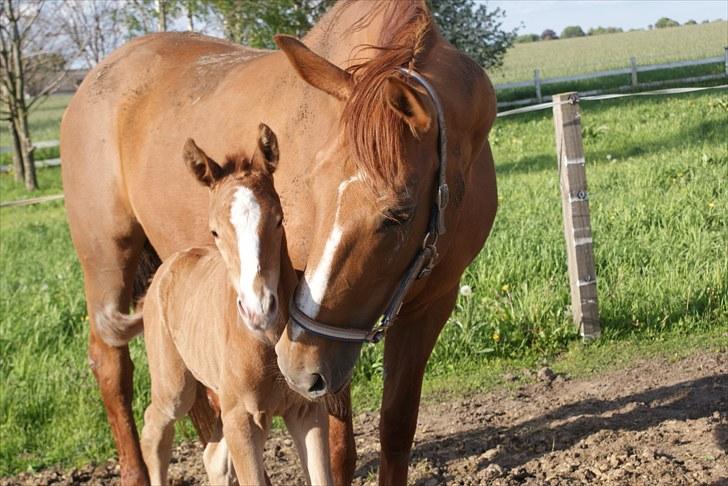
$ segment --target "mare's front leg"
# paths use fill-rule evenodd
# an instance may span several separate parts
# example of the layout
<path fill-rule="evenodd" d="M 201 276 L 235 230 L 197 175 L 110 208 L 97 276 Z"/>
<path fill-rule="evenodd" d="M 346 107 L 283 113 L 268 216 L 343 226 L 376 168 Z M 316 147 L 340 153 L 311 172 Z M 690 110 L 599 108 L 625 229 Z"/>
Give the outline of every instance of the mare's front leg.
<path fill-rule="evenodd" d="M 223 434 L 229 448 L 236 475 L 240 484 L 251 485 L 267 485 L 268 481 L 264 469 L 263 454 L 265 441 L 271 422 L 271 418 L 261 413 L 257 417 L 249 413 L 239 404 L 234 405 L 231 409 L 226 410 L 224 397 L 223 399 L 222 410 Z"/>
<path fill-rule="evenodd" d="M 333 485 L 329 455 L 328 413 L 325 404 L 321 402 L 304 403 L 298 407 L 294 407 L 285 415 L 284 419 L 287 427 L 292 436 L 307 478 L 308 484 L 317 485 Z"/>
<path fill-rule="evenodd" d="M 380 441 L 381 445 L 380 460 L 379 485 L 406 485 L 410 454 L 418 416 L 422 382 L 425 366 L 439 334 L 454 306 L 457 295 L 457 286 L 437 300 L 410 313 L 401 315 L 396 324 L 388 332 L 385 343 L 384 367 L 385 371 L 384 387 L 380 423 Z"/>

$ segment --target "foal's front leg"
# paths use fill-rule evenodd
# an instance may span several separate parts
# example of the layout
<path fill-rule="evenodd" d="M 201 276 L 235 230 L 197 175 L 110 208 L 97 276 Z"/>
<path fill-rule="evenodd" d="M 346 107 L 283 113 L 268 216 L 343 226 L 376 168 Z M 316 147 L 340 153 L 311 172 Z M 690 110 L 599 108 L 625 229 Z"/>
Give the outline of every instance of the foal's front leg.
<path fill-rule="evenodd" d="M 309 483 L 317 486 L 322 485 L 333 485 L 330 465 L 328 431 L 328 414 L 325 404 L 321 402 L 304 403 L 300 407 L 295 407 L 285 415 L 284 419 L 287 427 L 292 436 Z"/>
<path fill-rule="evenodd" d="M 271 420 L 267 415 L 254 416 L 246 411 L 242 406 L 238 405 L 230 410 L 222 409 L 223 432 L 225 440 L 228 445 L 237 477 L 240 484 L 251 485 L 266 485 L 267 481 L 264 468 L 263 455 L 265 441 Z"/>

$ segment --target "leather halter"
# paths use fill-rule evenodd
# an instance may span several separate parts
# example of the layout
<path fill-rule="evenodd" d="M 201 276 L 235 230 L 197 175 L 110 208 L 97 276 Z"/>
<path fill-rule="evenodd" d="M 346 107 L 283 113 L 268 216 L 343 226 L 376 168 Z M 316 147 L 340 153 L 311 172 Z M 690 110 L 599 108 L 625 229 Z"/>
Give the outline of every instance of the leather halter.
<path fill-rule="evenodd" d="M 435 200 L 431 212 L 429 226 L 421 247 L 406 270 L 390 300 L 379 322 L 370 330 L 336 327 L 312 319 L 301 311 L 295 303 L 295 293 L 290 302 L 289 309 L 291 320 L 306 330 L 321 337 L 352 343 L 377 343 L 384 337 L 386 332 L 395 322 L 407 293 L 414 281 L 430 274 L 438 259 L 437 244 L 439 236 L 446 232 L 444 211 L 449 201 L 449 192 L 446 180 L 447 158 L 447 139 L 443 108 L 440 100 L 433 86 L 421 75 L 415 71 L 399 68 L 398 70 L 423 86 L 429 95 L 435 107 L 438 123 L 438 170 L 436 180 Z"/>

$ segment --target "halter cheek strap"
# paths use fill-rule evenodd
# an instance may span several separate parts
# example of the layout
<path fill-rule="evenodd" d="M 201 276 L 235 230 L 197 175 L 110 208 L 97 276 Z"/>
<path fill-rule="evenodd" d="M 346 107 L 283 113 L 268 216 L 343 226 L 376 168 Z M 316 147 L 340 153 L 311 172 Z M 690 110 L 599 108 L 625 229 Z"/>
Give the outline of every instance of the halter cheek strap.
<path fill-rule="evenodd" d="M 449 192 L 446 180 L 447 158 L 447 134 L 442 104 L 433 86 L 420 74 L 415 71 L 399 68 L 400 72 L 422 85 L 430 97 L 435 107 L 438 123 L 438 170 L 436 178 L 435 196 L 427 232 L 420 248 L 405 272 L 378 323 L 369 331 L 360 329 L 332 326 L 318 321 L 304 314 L 295 303 L 295 293 L 290 302 L 289 309 L 291 321 L 306 330 L 318 336 L 334 340 L 353 343 L 377 343 L 385 336 L 386 332 L 395 322 L 408 291 L 415 280 L 429 275 L 438 259 L 437 244 L 440 235 L 446 232 L 444 211 L 449 201 Z"/>

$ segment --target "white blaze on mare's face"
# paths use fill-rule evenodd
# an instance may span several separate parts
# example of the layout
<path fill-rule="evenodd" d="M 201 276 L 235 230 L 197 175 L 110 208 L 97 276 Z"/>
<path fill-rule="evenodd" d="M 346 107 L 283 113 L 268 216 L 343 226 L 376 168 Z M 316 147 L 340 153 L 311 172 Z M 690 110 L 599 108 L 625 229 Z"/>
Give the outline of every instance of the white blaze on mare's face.
<path fill-rule="evenodd" d="M 320 259 L 315 269 L 307 269 L 299 292 L 296 298 L 296 302 L 300 310 L 311 318 L 316 318 L 328 285 L 334 257 L 342 238 L 343 230 L 339 220 L 342 196 L 351 183 L 363 180 L 359 172 L 358 173 L 344 181 L 338 186 L 336 212 L 333 226 L 326 242 Z"/>
<path fill-rule="evenodd" d="M 261 215 L 260 206 L 252 191 L 246 187 L 241 187 L 236 190 L 231 207 L 230 220 L 235 230 L 237 240 L 240 264 L 239 287 L 238 291 L 243 303 L 248 309 L 257 310 L 262 314 L 260 300 L 254 290 L 253 284 L 260 271 L 260 244 L 258 231 Z"/>

